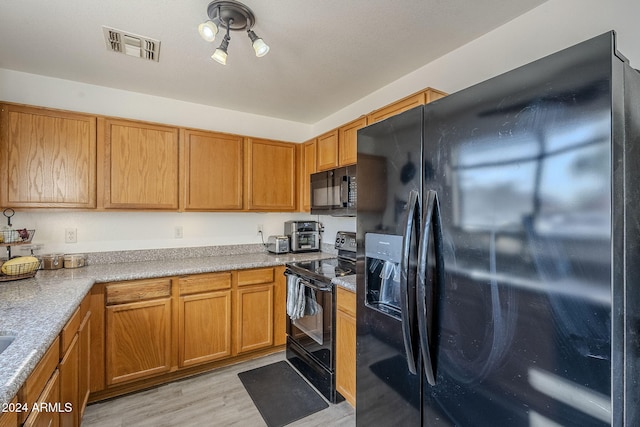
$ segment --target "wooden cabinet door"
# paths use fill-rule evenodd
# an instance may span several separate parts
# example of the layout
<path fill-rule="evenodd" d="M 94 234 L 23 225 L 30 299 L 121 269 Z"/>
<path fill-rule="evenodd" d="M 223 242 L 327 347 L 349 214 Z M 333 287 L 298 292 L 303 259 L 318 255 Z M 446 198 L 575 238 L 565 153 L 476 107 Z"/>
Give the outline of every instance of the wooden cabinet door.
<path fill-rule="evenodd" d="M 338 153 L 338 130 L 333 130 L 322 135 L 317 138 L 317 170 L 320 171 L 332 169 L 337 167 L 339 162 Z"/>
<path fill-rule="evenodd" d="M 88 400 L 90 391 L 91 347 L 91 338 L 90 334 L 91 328 L 91 312 L 88 311 L 78 331 L 79 359 L 78 363 L 79 377 L 79 401 L 80 405 L 79 416 L 79 420 L 82 419 Z"/>
<path fill-rule="evenodd" d="M 426 101 L 425 92 L 420 92 L 404 98 L 382 108 L 374 111 L 367 116 L 367 123 L 370 124 L 380 121 L 415 107 L 425 104 Z"/>
<path fill-rule="evenodd" d="M 428 88 L 424 90 L 425 96 L 425 103 L 427 104 L 436 100 L 444 97 L 447 96 L 447 93 L 431 88 Z"/>
<path fill-rule="evenodd" d="M 137 208 L 148 209 L 178 210 L 179 149 L 177 128 L 123 120 L 107 119 L 104 124 L 104 145 L 102 149 L 104 172 L 104 208 L 127 209 Z"/>
<path fill-rule="evenodd" d="M 259 285 L 239 287 L 237 291 L 236 306 L 235 334 L 236 350 L 238 354 L 272 346 L 273 344 L 273 293 L 273 284 Z"/>
<path fill-rule="evenodd" d="M 426 88 L 426 89 L 408 96 L 384 107 L 370 113 L 367 117 L 367 124 L 372 124 L 415 107 L 426 104 L 441 98 L 447 95 L 446 93 L 430 88 Z"/>
<path fill-rule="evenodd" d="M 259 139 L 248 139 L 246 160 L 247 164 L 247 210 L 264 211 L 295 211 L 296 206 L 295 151 L 295 144 L 283 142 Z"/>
<path fill-rule="evenodd" d="M 7 104 L 1 105 L 0 127 L 0 167 L 1 175 L 0 202 L 1 206 L 22 207 L 69 208 L 96 208 L 96 117 L 41 108 L 33 108 Z"/>
<path fill-rule="evenodd" d="M 114 305 L 106 307 L 106 376 L 107 386 L 152 376 L 169 371 L 171 366 L 171 298 L 165 298 L 154 300 Z"/>
<path fill-rule="evenodd" d="M 229 357 L 231 353 L 231 290 L 213 292 L 181 296 L 179 307 L 179 367 L 185 367 Z"/>
<path fill-rule="evenodd" d="M 58 411 L 40 411 L 32 410 L 30 414 L 24 423 L 22 427 L 39 427 L 43 426 L 52 427 L 58 427 L 60 424 L 60 419 Z M 36 404 L 38 406 L 46 404 L 55 404 L 61 402 L 60 397 L 60 392 L 59 371 L 55 370 L 46 385 Z"/>
<path fill-rule="evenodd" d="M 274 339 L 273 346 L 286 345 L 286 325 L 287 321 L 286 306 L 287 289 L 286 288 L 286 278 L 284 274 L 285 267 L 275 267 L 274 288 L 274 298 L 273 305 L 274 315 L 273 319 L 274 325 Z"/>
<path fill-rule="evenodd" d="M 9 410 L 0 412 L 0 427 L 18 427 L 19 423 L 18 422 L 18 413 L 14 410 L 10 410 L 17 407 L 17 397 L 14 397 L 9 404 Z"/>
<path fill-rule="evenodd" d="M 64 404 L 71 403 L 72 412 L 60 412 L 60 426 L 65 427 L 69 427 L 78 426 L 80 421 L 80 408 L 79 373 L 80 348 L 78 336 L 76 334 L 58 366 L 60 386 L 60 401 Z"/>
<path fill-rule="evenodd" d="M 362 117 L 339 128 L 339 133 L 338 137 L 339 145 L 339 166 L 351 165 L 357 163 L 357 131 L 366 126 L 366 117 Z"/>
<path fill-rule="evenodd" d="M 316 166 L 316 154 L 317 144 L 316 139 L 303 143 L 302 152 L 303 159 L 302 163 L 301 180 L 301 194 L 302 204 L 301 211 L 310 212 L 310 176 L 317 171 Z"/>
<path fill-rule="evenodd" d="M 355 320 L 356 300 L 355 293 L 346 290 L 338 287 L 337 296 L 336 325 L 336 389 L 351 405 L 355 407 L 356 401 L 356 318 Z"/>
<path fill-rule="evenodd" d="M 185 210 L 241 210 L 243 206 L 243 138 L 239 136 L 210 132 L 188 130 L 184 131 L 185 150 Z"/>

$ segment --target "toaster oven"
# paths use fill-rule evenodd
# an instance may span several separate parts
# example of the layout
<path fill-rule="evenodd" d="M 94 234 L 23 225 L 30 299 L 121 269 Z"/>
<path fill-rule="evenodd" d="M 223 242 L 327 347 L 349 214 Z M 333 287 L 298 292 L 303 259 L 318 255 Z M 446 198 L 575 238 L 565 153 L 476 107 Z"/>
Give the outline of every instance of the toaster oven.
<path fill-rule="evenodd" d="M 321 248 L 321 235 L 322 227 L 320 223 L 316 221 L 287 221 L 285 224 L 285 233 L 289 238 L 291 252 L 306 252 L 319 251 Z"/>

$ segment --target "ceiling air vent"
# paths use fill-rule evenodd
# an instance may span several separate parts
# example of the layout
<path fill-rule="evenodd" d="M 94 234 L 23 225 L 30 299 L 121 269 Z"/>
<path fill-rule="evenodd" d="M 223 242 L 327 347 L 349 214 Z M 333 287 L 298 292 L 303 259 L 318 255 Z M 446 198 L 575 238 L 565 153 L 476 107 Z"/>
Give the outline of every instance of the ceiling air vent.
<path fill-rule="evenodd" d="M 156 62 L 159 60 L 159 55 L 160 41 L 114 29 L 103 26 L 103 31 L 107 48 L 108 50 Z"/>

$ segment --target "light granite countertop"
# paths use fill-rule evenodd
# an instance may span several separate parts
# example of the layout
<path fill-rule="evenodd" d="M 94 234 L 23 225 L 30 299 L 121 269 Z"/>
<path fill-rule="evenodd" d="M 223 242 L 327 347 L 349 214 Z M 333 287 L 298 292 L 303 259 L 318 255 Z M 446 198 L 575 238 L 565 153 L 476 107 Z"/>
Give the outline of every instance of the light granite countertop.
<path fill-rule="evenodd" d="M 352 292 L 356 292 L 356 275 L 354 274 L 355 275 L 350 275 L 339 277 L 332 279 L 332 283 L 339 286 L 351 291 Z"/>
<path fill-rule="evenodd" d="M 17 337 L 6 350 L 0 354 L 0 405 L 8 403 L 17 392 L 90 289 L 94 283 L 172 276 L 283 265 L 288 262 L 335 257 L 335 254 L 324 252 L 289 254 L 272 254 L 265 252 L 259 252 L 167 259 L 144 261 L 134 258 L 124 258 L 116 263 L 92 264 L 81 268 L 39 271 L 34 278 L 12 281 L 0 282 L 0 335 L 11 335 Z M 336 283 L 340 286 L 351 286 L 348 280 L 341 280 Z"/>

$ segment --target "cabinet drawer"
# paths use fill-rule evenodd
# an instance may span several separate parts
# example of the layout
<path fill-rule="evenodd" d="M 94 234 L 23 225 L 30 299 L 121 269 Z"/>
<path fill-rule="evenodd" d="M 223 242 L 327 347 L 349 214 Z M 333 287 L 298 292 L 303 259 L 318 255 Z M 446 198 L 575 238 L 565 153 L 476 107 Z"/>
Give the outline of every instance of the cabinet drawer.
<path fill-rule="evenodd" d="M 167 278 L 161 279 L 143 280 L 131 282 L 114 283 L 106 285 L 106 304 L 108 305 L 147 300 L 156 298 L 169 297 L 171 293 L 171 280 Z"/>
<path fill-rule="evenodd" d="M 356 317 L 356 294 L 344 288 L 338 287 L 337 290 L 337 309 L 342 311 L 352 316 Z"/>
<path fill-rule="evenodd" d="M 265 268 L 263 269 L 242 270 L 237 272 L 238 286 L 250 285 L 264 283 L 272 283 L 274 280 L 274 268 Z"/>
<path fill-rule="evenodd" d="M 187 277 L 179 279 L 179 287 L 180 295 L 186 295 L 225 289 L 231 288 L 231 273 L 227 272 L 225 273 L 211 274 L 207 274 Z"/>

